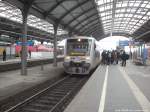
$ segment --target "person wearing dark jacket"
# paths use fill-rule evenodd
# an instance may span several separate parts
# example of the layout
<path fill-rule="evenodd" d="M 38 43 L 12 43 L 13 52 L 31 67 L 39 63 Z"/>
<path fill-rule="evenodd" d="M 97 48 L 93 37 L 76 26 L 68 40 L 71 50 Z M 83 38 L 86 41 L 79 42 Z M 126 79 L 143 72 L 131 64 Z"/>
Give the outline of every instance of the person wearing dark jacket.
<path fill-rule="evenodd" d="M 129 57 L 129 55 L 125 53 L 125 50 L 121 56 L 122 62 L 122 66 L 126 66 L 126 61 Z"/>
<path fill-rule="evenodd" d="M 4 48 L 3 53 L 3 61 L 6 61 L 6 50 Z"/>

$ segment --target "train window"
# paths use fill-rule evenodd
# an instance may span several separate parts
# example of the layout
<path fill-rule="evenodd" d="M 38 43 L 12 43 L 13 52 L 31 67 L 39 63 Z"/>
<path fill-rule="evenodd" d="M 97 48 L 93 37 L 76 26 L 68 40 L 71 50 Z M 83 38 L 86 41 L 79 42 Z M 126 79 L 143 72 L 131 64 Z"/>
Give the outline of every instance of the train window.
<path fill-rule="evenodd" d="M 91 43 L 93 42 L 89 39 L 82 39 L 79 41 L 76 39 L 68 39 L 67 42 L 67 55 L 77 56 L 75 55 L 81 56 L 85 56 L 90 55 Z"/>

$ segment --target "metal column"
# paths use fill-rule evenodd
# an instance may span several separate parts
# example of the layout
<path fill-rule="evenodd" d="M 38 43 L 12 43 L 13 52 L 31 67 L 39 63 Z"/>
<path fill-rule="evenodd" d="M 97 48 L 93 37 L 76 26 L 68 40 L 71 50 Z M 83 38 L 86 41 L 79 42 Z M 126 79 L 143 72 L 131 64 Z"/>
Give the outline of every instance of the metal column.
<path fill-rule="evenodd" d="M 146 56 L 147 52 L 146 54 L 145 42 L 143 44 L 143 58 L 142 56 L 143 60 L 143 65 L 146 65 L 147 54 Z"/>
<path fill-rule="evenodd" d="M 142 45 L 144 44 L 141 44 L 140 47 L 140 57 L 143 57 L 143 51 L 142 48 L 143 50 Z"/>
<path fill-rule="evenodd" d="M 22 11 L 23 22 L 22 31 L 21 39 L 22 43 L 21 56 L 21 75 L 27 75 L 27 20 L 29 9 L 30 8 L 25 6 L 27 5 L 25 5 Z"/>
<path fill-rule="evenodd" d="M 114 29 L 114 25 L 115 15 L 116 11 L 115 13 L 116 9 L 116 6 L 117 0 L 113 0 L 112 15 L 112 20 L 111 29 L 110 36 L 112 37 Z"/>
<path fill-rule="evenodd" d="M 55 24 L 54 27 L 54 43 L 53 41 L 54 45 L 54 59 L 53 66 L 55 66 L 56 68 L 57 64 L 57 34 L 58 24 Z"/>

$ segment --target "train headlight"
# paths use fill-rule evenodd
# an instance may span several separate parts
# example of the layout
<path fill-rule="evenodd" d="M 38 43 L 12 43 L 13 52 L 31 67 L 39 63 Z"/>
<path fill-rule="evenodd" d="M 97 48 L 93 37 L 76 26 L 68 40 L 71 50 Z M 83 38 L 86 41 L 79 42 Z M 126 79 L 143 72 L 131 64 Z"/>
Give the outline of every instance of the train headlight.
<path fill-rule="evenodd" d="M 70 56 L 66 56 L 65 58 L 66 60 L 70 60 L 72 58 Z"/>
<path fill-rule="evenodd" d="M 87 59 L 89 62 L 90 58 L 91 57 L 86 57 L 86 61 Z"/>
<path fill-rule="evenodd" d="M 81 39 L 79 37 L 78 42 L 81 42 Z"/>

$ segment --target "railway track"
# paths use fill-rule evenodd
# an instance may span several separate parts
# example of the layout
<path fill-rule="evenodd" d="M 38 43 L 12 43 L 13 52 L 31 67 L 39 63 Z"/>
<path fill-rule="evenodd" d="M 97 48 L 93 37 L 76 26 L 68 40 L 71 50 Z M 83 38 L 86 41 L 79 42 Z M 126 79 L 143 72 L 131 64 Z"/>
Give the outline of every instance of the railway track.
<path fill-rule="evenodd" d="M 6 112 L 62 112 L 69 103 L 71 100 L 75 95 L 88 79 L 89 77 L 86 76 L 82 77 L 81 76 L 79 77 L 68 76 L 56 82 L 49 87 L 48 87 L 34 95 L 22 102 L 21 102 L 18 104 L 5 111 Z"/>

